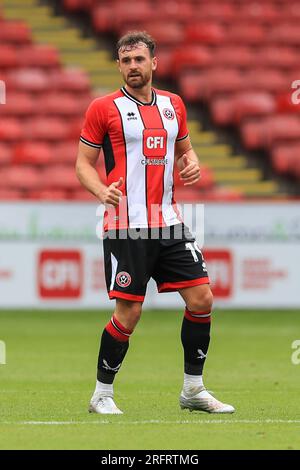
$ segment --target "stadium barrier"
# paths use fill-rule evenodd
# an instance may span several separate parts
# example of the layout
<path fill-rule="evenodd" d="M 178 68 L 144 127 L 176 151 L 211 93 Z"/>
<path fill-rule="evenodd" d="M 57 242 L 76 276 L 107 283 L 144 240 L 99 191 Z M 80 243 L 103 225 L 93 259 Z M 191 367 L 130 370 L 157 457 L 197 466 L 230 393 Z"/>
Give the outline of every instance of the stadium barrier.
<path fill-rule="evenodd" d="M 113 304 L 107 297 L 104 275 L 102 243 L 96 234 L 102 224 L 103 207 L 93 203 L 81 203 L 1 202 L 0 210 L 0 308 L 44 308 L 112 308 Z M 251 307 L 270 308 L 278 307 L 300 308 L 299 276 L 300 220 L 299 201 L 285 203 L 281 202 L 205 203 L 204 222 L 205 242 L 203 250 L 215 298 L 215 306 L 225 308 Z M 159 308 L 179 308 L 181 302 L 177 293 L 157 294 L 155 283 L 150 280 L 144 307 Z M 198 245 L 202 246 L 201 233 Z M 192 224 L 192 220 L 185 221 Z"/>

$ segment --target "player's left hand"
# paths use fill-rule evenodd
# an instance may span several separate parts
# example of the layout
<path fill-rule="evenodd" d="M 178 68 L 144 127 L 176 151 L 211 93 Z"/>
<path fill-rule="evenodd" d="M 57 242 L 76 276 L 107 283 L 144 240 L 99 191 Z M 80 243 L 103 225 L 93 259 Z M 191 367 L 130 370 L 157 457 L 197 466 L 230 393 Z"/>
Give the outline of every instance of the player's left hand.
<path fill-rule="evenodd" d="M 183 154 L 181 158 L 180 158 L 183 168 L 180 172 L 179 174 L 182 181 L 184 181 L 184 185 L 191 185 L 197 182 L 201 177 L 200 172 L 200 168 L 198 163 L 188 157 L 187 154 Z"/>

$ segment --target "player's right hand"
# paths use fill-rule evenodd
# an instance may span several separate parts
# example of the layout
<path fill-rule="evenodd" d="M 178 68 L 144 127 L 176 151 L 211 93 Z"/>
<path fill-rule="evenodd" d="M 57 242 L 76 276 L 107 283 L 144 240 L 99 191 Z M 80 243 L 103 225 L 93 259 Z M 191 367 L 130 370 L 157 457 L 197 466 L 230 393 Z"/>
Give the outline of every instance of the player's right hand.
<path fill-rule="evenodd" d="M 100 197 L 101 202 L 105 204 L 110 204 L 116 207 L 118 206 L 121 200 L 121 198 L 123 194 L 118 188 L 120 188 L 123 184 L 123 179 L 121 176 L 118 181 L 113 183 L 104 190 Z"/>

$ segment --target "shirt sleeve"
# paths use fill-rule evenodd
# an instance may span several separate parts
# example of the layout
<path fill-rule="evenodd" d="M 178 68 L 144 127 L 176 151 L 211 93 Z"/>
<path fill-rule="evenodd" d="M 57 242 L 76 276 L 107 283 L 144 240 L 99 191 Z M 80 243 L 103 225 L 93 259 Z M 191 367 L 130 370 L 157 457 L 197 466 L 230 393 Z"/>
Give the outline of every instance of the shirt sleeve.
<path fill-rule="evenodd" d="M 84 124 L 81 132 L 80 141 L 92 147 L 100 149 L 102 145 L 104 136 L 107 132 L 106 125 L 107 119 L 105 119 L 105 109 L 104 104 L 99 99 L 95 99 L 89 106 L 86 112 Z"/>
<path fill-rule="evenodd" d="M 177 96 L 177 100 L 178 118 L 178 123 L 179 129 L 176 141 L 184 140 L 189 134 L 187 126 L 187 115 L 186 108 L 181 97 Z"/>

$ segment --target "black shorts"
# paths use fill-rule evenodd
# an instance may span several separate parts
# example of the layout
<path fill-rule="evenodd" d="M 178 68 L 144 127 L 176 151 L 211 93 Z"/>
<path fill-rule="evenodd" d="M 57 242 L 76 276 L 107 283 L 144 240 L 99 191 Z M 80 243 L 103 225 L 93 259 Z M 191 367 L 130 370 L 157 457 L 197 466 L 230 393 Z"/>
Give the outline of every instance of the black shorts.
<path fill-rule="evenodd" d="M 103 239 L 106 283 L 110 300 L 117 298 L 143 302 L 145 296 L 148 281 L 152 277 L 157 283 L 158 292 L 169 292 L 188 287 L 210 283 L 203 255 L 193 237 L 183 224 L 178 224 L 174 226 L 152 230 L 148 228 L 120 230 L 116 232 L 106 232 Z"/>

